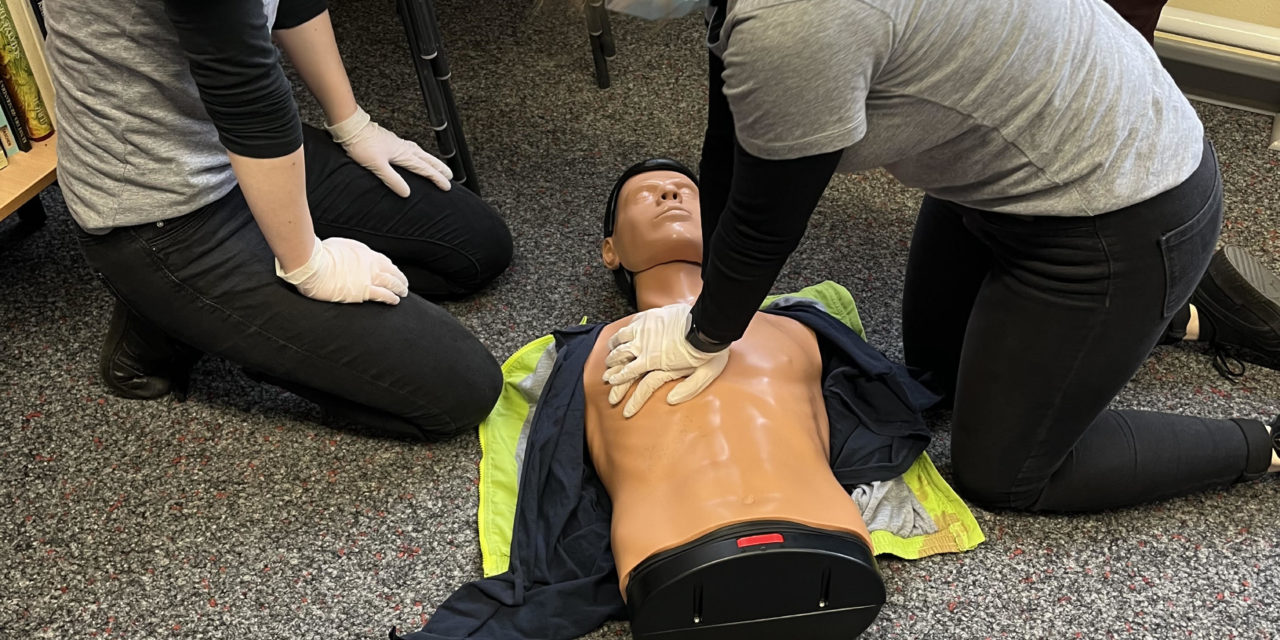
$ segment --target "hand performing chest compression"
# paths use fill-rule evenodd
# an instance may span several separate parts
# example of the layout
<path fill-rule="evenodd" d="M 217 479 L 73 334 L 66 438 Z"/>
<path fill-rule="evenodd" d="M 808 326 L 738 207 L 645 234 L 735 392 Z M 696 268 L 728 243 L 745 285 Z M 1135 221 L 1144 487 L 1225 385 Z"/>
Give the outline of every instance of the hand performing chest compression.
<path fill-rule="evenodd" d="M 709 354 L 695 348 L 685 339 L 689 329 L 691 304 L 678 303 L 638 313 L 631 323 L 609 340 L 610 352 L 606 360 L 605 381 L 611 385 L 609 396 L 610 403 L 616 405 L 623 399 L 633 383 L 639 380 L 634 393 L 624 408 L 624 416 L 628 418 L 636 414 L 658 388 L 668 382 L 684 378 L 666 396 L 668 404 L 675 405 L 689 400 L 705 389 L 724 370 L 729 358 L 729 349 Z"/>

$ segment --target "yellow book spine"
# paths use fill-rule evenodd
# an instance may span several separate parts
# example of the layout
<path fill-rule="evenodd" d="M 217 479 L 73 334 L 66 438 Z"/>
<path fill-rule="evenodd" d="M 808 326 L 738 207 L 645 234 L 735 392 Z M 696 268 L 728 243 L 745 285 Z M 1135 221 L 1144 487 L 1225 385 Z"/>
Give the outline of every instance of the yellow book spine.
<path fill-rule="evenodd" d="M 52 122 L 47 109 L 42 99 L 29 62 L 19 40 L 16 26 L 5 0 L 0 0 L 0 73 L 16 105 L 21 113 L 22 120 L 32 141 L 41 140 L 53 134 Z"/>

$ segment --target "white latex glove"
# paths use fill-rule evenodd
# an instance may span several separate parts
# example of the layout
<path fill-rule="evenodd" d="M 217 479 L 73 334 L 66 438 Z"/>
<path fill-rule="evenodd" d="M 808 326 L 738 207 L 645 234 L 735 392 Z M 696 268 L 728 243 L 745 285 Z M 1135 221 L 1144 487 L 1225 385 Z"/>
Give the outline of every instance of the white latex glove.
<path fill-rule="evenodd" d="M 358 303 L 370 300 L 395 305 L 408 294 L 408 279 L 386 256 L 373 250 L 361 242 L 344 238 L 329 238 L 322 241 L 317 238 L 310 258 L 307 263 L 292 272 L 284 273 L 277 259 L 275 266 L 277 275 L 297 288 L 298 292 L 307 297 L 325 302 Z"/>
<path fill-rule="evenodd" d="M 406 181 L 393 169 L 392 165 L 401 167 L 428 179 L 443 191 L 448 191 L 451 187 L 452 171 L 446 164 L 425 151 L 416 143 L 402 139 L 371 120 L 370 116 L 361 108 L 357 107 L 356 113 L 341 123 L 325 126 L 335 142 L 339 143 L 353 160 L 373 173 L 400 197 L 407 197 L 410 193 L 410 188 Z"/>
<path fill-rule="evenodd" d="M 690 325 L 690 304 L 680 303 L 638 313 L 629 324 L 614 335 L 609 342 L 610 352 L 606 358 L 604 380 L 612 386 L 609 396 L 611 405 L 619 404 L 635 380 L 640 380 L 623 410 L 625 419 L 634 416 L 660 386 L 673 380 L 687 378 L 674 387 L 667 396 L 667 404 L 674 405 L 687 401 L 705 389 L 725 369 L 729 356 L 728 348 L 716 353 L 707 353 L 694 348 L 685 338 Z"/>

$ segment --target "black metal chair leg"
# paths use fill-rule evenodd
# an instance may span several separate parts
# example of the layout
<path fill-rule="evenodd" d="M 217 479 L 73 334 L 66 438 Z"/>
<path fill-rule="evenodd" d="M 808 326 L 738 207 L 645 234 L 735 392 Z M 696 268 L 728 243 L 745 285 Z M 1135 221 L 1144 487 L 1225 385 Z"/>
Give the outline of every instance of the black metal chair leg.
<path fill-rule="evenodd" d="M 602 49 L 606 58 L 611 59 L 616 55 L 616 45 L 611 27 L 609 15 L 607 10 L 602 10 L 600 14 L 602 27 L 601 34 Z"/>
<path fill-rule="evenodd" d="M 612 48 L 612 32 L 607 28 L 608 19 L 603 0 L 588 0 L 585 8 L 587 28 L 597 84 L 599 88 L 604 89 L 610 87 L 610 82 L 607 59 L 611 55 L 607 52 Z M 608 30 L 609 36 L 605 35 Z"/>
<path fill-rule="evenodd" d="M 479 196 L 480 186 L 469 147 L 466 143 L 461 126 L 461 119 L 457 108 L 451 81 L 451 71 L 447 55 L 442 44 L 443 40 L 432 2 L 428 0 L 422 0 L 429 32 L 436 46 L 437 55 L 429 60 L 443 98 L 448 121 L 453 123 L 453 134 L 457 148 L 458 159 L 466 178 L 466 186 Z"/>
<path fill-rule="evenodd" d="M 447 61 L 444 57 L 431 0 L 397 0 L 397 8 L 405 28 L 413 59 L 415 69 L 428 113 L 428 123 L 435 132 L 440 156 L 450 167 L 454 174 L 454 180 L 479 194 L 479 185 L 462 129 L 449 80 Z"/>

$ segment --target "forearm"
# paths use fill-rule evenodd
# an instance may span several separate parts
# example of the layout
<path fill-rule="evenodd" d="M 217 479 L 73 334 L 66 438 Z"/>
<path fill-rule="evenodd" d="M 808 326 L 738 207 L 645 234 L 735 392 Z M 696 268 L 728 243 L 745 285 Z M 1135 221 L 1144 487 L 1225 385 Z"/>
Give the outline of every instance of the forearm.
<path fill-rule="evenodd" d="M 707 123 L 699 169 L 699 187 L 702 206 L 702 226 L 704 242 L 704 265 L 707 261 L 713 236 L 718 225 L 720 216 L 728 200 L 733 173 L 735 137 L 733 116 L 723 91 L 724 83 L 723 78 L 724 64 L 720 58 L 709 51 L 708 106 Z"/>
<path fill-rule="evenodd" d="M 703 290 L 693 309 L 693 320 L 703 336 L 717 342 L 733 341 L 741 336 L 787 260 L 802 238 L 809 219 L 837 166 L 842 153 L 838 151 L 798 159 L 775 161 L 750 156 L 739 144 L 736 148 L 732 183 L 727 204 L 712 238 L 708 258 L 703 266 Z"/>
<path fill-rule="evenodd" d="M 305 188 L 304 156 L 302 148 L 287 155 L 274 158 L 255 158 L 228 152 L 232 167 L 248 205 L 269 246 L 285 272 L 290 272 L 306 264 L 311 255 L 316 236 L 309 210 Z"/>
<path fill-rule="evenodd" d="M 274 36 L 309 90 L 319 103 L 325 115 L 326 121 L 331 124 L 342 122 L 356 112 L 357 104 L 336 43 L 329 12 L 325 10 L 303 23 L 293 27 L 274 30 Z"/>

